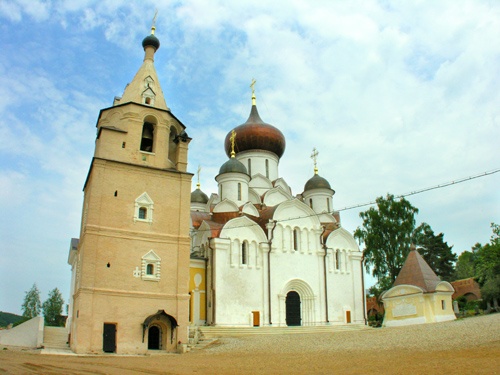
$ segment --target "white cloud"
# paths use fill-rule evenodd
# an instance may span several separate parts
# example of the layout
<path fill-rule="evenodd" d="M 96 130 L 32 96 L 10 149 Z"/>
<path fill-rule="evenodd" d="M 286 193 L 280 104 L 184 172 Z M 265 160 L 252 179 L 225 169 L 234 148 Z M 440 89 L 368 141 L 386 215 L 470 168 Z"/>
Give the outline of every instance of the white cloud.
<path fill-rule="evenodd" d="M 498 167 L 499 110 L 500 44 L 494 42 L 500 34 L 500 7 L 495 3 L 442 1 L 438 2 L 316 1 L 241 1 L 237 2 L 192 0 L 158 3 L 157 35 L 162 45 L 154 60 L 169 107 L 185 124 L 190 137 L 189 170 L 194 172 L 202 164 L 201 187 L 208 194 L 217 190 L 214 177 L 227 157 L 223 149 L 224 136 L 233 128 L 246 120 L 250 110 L 250 79 L 257 78 L 257 103 L 262 119 L 277 126 L 287 136 L 287 148 L 280 164 L 280 171 L 295 193 L 301 193 L 305 182 L 312 176 L 311 150 L 318 147 L 320 174 L 328 179 L 337 193 L 333 199 L 337 208 L 367 202 L 387 193 L 398 194 Z M 94 128 L 99 109 L 107 106 L 130 80 L 142 61 L 141 39 L 148 34 L 155 7 L 154 2 L 86 1 L 35 2 L 31 9 L 26 1 L 0 1 L 0 17 L 8 26 L 1 40 L 7 52 L 0 57 L 0 151 L 4 160 L 0 165 L 1 209 L 17 201 L 29 213 L 4 226 L 1 247 L 15 253 L 32 247 L 35 261 L 44 264 L 40 272 L 31 264 L 32 275 L 47 279 L 45 288 L 69 288 L 46 274 L 59 273 L 61 282 L 69 282 L 69 271 L 65 261 L 69 239 L 78 235 L 82 188 L 92 154 L 95 135 Z M 422 211 L 417 220 L 428 222 L 459 251 L 489 239 L 489 221 L 499 221 L 498 177 L 486 177 L 482 180 L 412 197 L 411 202 Z M 343 224 L 351 231 L 360 224 L 357 210 L 342 212 Z M 25 285 L 20 281 L 20 296 L 36 279 Z M 39 252 L 50 254 L 51 263 L 45 263 Z M 27 239 L 21 228 L 33 228 Z"/>

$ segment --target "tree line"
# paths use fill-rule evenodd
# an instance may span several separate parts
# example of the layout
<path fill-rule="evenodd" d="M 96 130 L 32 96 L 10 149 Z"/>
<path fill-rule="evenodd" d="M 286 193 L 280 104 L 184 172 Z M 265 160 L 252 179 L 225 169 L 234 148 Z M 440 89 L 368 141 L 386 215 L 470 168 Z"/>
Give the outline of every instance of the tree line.
<path fill-rule="evenodd" d="M 479 283 L 483 301 L 497 305 L 500 298 L 500 226 L 492 222 L 491 226 L 493 233 L 489 243 L 484 246 L 478 243 L 469 251 L 464 251 L 458 258 L 444 239 L 444 233 L 436 234 L 430 226 L 424 222 L 417 226 L 415 217 L 418 213 L 418 209 L 412 206 L 409 201 L 403 198 L 396 199 L 393 195 L 389 194 L 385 197 L 376 198 L 376 207 L 372 207 L 359 214 L 364 223 L 354 231 L 354 236 L 359 242 L 360 246 L 364 245 L 363 253 L 366 270 L 372 274 L 377 280 L 376 285 L 369 289 L 369 293 L 377 297 L 383 292 L 391 288 L 403 265 L 412 244 L 433 270 L 442 280 L 450 281 L 468 278 L 472 277 Z"/>
<path fill-rule="evenodd" d="M 25 297 L 21 308 L 23 312 L 22 316 L 24 318 L 21 322 L 31 319 L 40 315 L 43 309 L 43 314 L 46 326 L 64 326 L 65 322 L 62 315 L 63 310 L 64 300 L 60 291 L 56 288 L 49 292 L 48 298 L 41 304 L 40 292 L 35 283 L 29 291 L 25 292 Z"/>

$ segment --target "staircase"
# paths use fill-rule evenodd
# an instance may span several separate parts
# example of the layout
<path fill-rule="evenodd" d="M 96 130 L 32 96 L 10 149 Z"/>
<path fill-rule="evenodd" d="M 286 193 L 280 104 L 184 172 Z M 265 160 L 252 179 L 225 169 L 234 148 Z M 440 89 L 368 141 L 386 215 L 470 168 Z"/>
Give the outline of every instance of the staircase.
<path fill-rule="evenodd" d="M 231 327 L 209 326 L 203 326 L 197 327 L 201 333 L 201 336 L 205 339 L 212 339 L 222 337 L 233 337 L 249 335 L 276 334 L 280 335 L 295 334 L 332 333 L 346 331 L 351 331 L 368 330 L 373 328 L 359 324 L 347 324 L 345 325 L 332 325 L 310 326 L 296 326 L 272 327 L 268 326 L 260 327 Z"/>
<path fill-rule="evenodd" d="M 62 327 L 50 327 L 46 326 L 44 329 L 43 345 L 44 349 L 42 351 L 43 354 L 53 354 L 59 351 L 61 354 L 68 353 L 72 353 L 67 343 L 68 339 L 68 332 L 66 328 Z"/>

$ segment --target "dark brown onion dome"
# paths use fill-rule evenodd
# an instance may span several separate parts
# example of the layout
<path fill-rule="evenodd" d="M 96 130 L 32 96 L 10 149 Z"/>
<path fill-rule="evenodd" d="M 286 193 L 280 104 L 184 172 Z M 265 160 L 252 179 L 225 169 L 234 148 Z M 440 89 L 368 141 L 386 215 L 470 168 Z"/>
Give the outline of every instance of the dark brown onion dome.
<path fill-rule="evenodd" d="M 320 177 L 317 173 L 314 176 L 307 181 L 304 187 L 304 192 L 307 191 L 315 189 L 327 189 L 332 190 L 330 185 L 328 181 L 324 178 Z"/>
<path fill-rule="evenodd" d="M 205 204 L 207 203 L 209 199 L 208 197 L 201 189 L 197 188 L 191 194 L 191 203 L 200 203 Z"/>
<path fill-rule="evenodd" d="M 235 153 L 251 150 L 263 150 L 272 152 L 281 158 L 285 150 L 286 144 L 285 138 L 281 131 L 273 126 L 263 122 L 258 113 L 256 105 L 252 105 L 251 113 L 248 119 L 244 124 L 238 126 L 233 130 L 236 132 L 235 149 Z M 230 143 L 231 132 L 229 132 L 225 139 L 224 145 L 227 156 L 230 156 L 231 152 L 231 141 Z"/>
<path fill-rule="evenodd" d="M 222 165 L 220 169 L 219 174 L 228 173 L 241 173 L 248 174 L 247 171 L 246 167 L 239 161 L 235 158 L 231 158 Z"/>
<path fill-rule="evenodd" d="M 142 42 L 143 49 L 144 48 L 146 48 L 146 46 L 153 46 L 155 49 L 155 51 L 159 49 L 160 45 L 160 41 L 159 40 L 154 34 L 150 34 L 150 35 L 144 38 Z"/>

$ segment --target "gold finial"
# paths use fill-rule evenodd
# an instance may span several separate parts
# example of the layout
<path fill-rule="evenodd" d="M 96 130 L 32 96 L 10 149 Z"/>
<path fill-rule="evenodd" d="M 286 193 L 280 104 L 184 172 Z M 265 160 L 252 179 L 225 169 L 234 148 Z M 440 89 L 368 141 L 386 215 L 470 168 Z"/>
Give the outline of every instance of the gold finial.
<path fill-rule="evenodd" d="M 151 34 L 154 35 L 156 29 L 155 25 L 157 17 L 158 11 L 159 10 L 155 9 L 155 14 L 152 21 Z"/>
<path fill-rule="evenodd" d="M 317 161 L 317 157 L 319 153 L 316 149 L 317 148 L 313 148 L 313 151 L 311 155 L 311 159 L 313 159 L 314 165 L 314 173 L 315 175 L 318 174 Z"/>
<path fill-rule="evenodd" d="M 201 166 L 198 166 L 197 173 L 197 189 L 200 189 L 200 178 Z"/>
<path fill-rule="evenodd" d="M 250 87 L 252 91 L 252 105 L 256 105 L 255 87 L 256 80 L 253 77 L 250 85 Z"/>
<path fill-rule="evenodd" d="M 233 128 L 230 139 L 231 143 L 231 158 L 234 158 L 235 156 L 235 143 L 236 133 Z"/>

